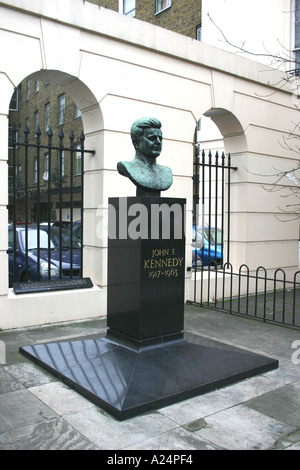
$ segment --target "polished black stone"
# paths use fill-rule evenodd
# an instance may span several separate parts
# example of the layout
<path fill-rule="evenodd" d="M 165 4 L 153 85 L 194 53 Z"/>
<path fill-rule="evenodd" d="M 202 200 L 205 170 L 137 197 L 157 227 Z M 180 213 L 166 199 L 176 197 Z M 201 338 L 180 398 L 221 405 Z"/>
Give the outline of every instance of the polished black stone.
<path fill-rule="evenodd" d="M 168 405 L 194 396 L 203 394 L 278 367 L 278 361 L 270 358 L 208 340 L 195 335 L 187 335 L 186 338 L 136 350 L 124 346 L 105 337 L 96 337 L 39 344 L 20 348 L 21 353 L 50 372 L 72 388 L 120 420 L 128 419 L 144 412 Z"/>
<path fill-rule="evenodd" d="M 55 291 L 75 289 L 90 288 L 94 286 L 90 278 L 81 278 L 79 279 L 67 279 L 49 280 L 44 280 L 28 282 L 18 282 L 13 284 L 13 287 L 16 294 L 21 294 L 37 292 Z"/>
<path fill-rule="evenodd" d="M 147 197 L 109 198 L 109 230 L 108 253 L 107 322 L 109 333 L 112 337 L 137 348 L 146 344 L 152 344 L 170 340 L 182 335 L 184 324 L 185 243 L 185 199 L 173 198 Z M 132 227 L 140 232 L 141 236 L 137 239 L 131 238 L 134 233 Z"/>

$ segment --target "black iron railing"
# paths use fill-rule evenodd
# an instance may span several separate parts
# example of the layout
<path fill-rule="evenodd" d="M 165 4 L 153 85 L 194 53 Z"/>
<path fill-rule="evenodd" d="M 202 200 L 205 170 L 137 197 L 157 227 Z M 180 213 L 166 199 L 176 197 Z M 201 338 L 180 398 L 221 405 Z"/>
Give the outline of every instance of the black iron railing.
<path fill-rule="evenodd" d="M 244 315 L 264 321 L 268 321 L 294 327 L 300 327 L 300 271 L 296 272 L 293 279 L 288 279 L 284 270 L 280 268 L 273 270 L 270 275 L 262 265 L 252 272 L 245 263 L 235 272 L 230 261 L 230 217 L 231 195 L 231 171 L 238 169 L 232 166 L 230 153 L 227 158 L 223 152 L 220 158 L 218 151 L 213 159 L 211 151 L 207 154 L 203 151 L 200 158 L 197 146 L 196 149 L 194 163 L 194 226 L 198 227 L 201 212 L 200 226 L 205 226 L 206 232 L 198 233 L 203 246 L 199 250 L 199 240 L 197 240 L 197 230 L 193 242 L 193 266 L 188 269 L 193 271 L 192 277 L 193 283 L 193 298 L 187 302 L 205 307 L 223 310 L 232 314 Z M 217 244 L 217 237 L 213 236 L 218 229 L 221 233 L 221 239 Z M 206 234 L 206 248 L 201 239 Z M 219 244 L 219 258 L 215 255 Z M 224 240 L 226 240 L 226 251 L 224 247 Z"/>
<path fill-rule="evenodd" d="M 45 250 L 45 246 L 41 247 L 41 227 L 47 230 L 49 235 L 52 230 L 53 218 L 53 197 L 58 208 L 58 214 L 55 218 L 59 240 L 58 246 L 59 254 L 59 278 L 64 277 L 63 265 L 65 256 L 63 217 L 62 210 L 64 205 L 68 207 L 70 218 L 68 222 L 70 240 L 72 240 L 72 232 L 74 209 L 78 207 L 82 225 L 83 221 L 84 160 L 84 154 L 89 153 L 94 154 L 95 152 L 84 148 L 84 134 L 79 135 L 79 145 L 76 145 L 73 130 L 69 136 L 69 146 L 64 146 L 64 135 L 61 129 L 58 138 L 58 145 L 53 145 L 53 134 L 51 129 L 47 130 L 47 144 L 41 144 L 41 132 L 38 126 L 36 130 L 34 143 L 29 142 L 29 130 L 26 124 L 24 131 L 24 142 L 17 141 L 18 130 L 14 124 L 11 129 L 10 143 L 11 147 L 10 163 L 12 167 L 9 188 L 10 226 L 9 230 L 13 230 L 13 241 L 9 248 L 9 255 L 13 257 L 13 267 L 10 265 L 10 282 L 31 280 L 29 264 L 29 230 L 35 226 L 37 239 L 35 254 L 36 260 L 36 272 L 33 280 L 41 280 L 41 249 Z M 69 265 L 66 269 L 67 277 L 71 278 L 81 276 L 83 259 L 83 244 L 80 245 L 80 269 L 73 269 L 73 243 L 70 242 Z M 22 224 L 24 248 L 24 268 L 20 279 L 20 270 L 16 266 L 22 262 L 17 258 L 20 254 L 20 241 L 16 232 Z M 48 264 L 47 277 L 51 282 L 52 276 L 51 264 L 53 245 L 48 234 Z M 75 158 L 80 162 L 78 174 L 74 175 L 74 164 Z M 66 166 L 68 167 L 67 178 L 63 172 Z M 20 179 L 19 168 L 22 168 L 22 178 Z M 54 152 L 58 153 L 54 162 Z M 32 265 L 33 255 L 30 260 Z"/>
<path fill-rule="evenodd" d="M 217 150 L 214 159 L 211 150 L 207 153 L 203 150 L 200 158 L 198 146 L 195 147 L 194 169 L 194 204 L 193 211 L 195 227 L 199 227 L 199 223 L 202 228 L 207 227 L 208 240 L 209 244 L 214 243 L 216 251 L 218 243 L 216 236 L 213 240 L 211 228 L 215 231 L 219 229 L 221 234 L 221 239 L 220 241 L 222 253 L 222 261 L 224 258 L 224 243 L 225 223 L 226 225 L 227 236 L 228 244 L 227 242 L 226 258 L 228 262 L 230 258 L 230 211 L 231 197 L 230 192 L 231 174 L 231 170 L 237 170 L 237 167 L 231 165 L 231 155 L 226 156 L 223 151 L 220 157 Z M 201 212 L 201 222 L 200 219 L 199 212 Z"/>
<path fill-rule="evenodd" d="M 213 275 L 213 286 L 207 287 L 207 295 L 205 299 L 200 294 L 189 302 L 206 307 L 222 310 L 232 314 L 243 315 L 267 322 L 271 322 L 298 328 L 300 327 L 300 271 L 296 272 L 292 279 L 288 279 L 284 270 L 280 268 L 273 270 L 270 275 L 262 265 L 252 272 L 246 264 L 242 264 L 236 273 L 230 263 L 225 263 L 223 269 L 219 269 L 215 266 L 210 266 L 211 279 Z M 196 282 L 200 283 L 200 279 Z"/>
<path fill-rule="evenodd" d="M 206 152 L 203 150 L 200 157 L 198 146 L 195 147 L 193 182 L 194 183 L 193 206 L 193 266 L 187 269 L 194 269 L 194 297 L 196 298 L 200 289 L 200 302 L 202 302 L 204 285 L 203 281 L 204 271 L 208 272 L 208 276 L 210 279 L 210 267 L 215 265 L 219 266 L 223 266 L 224 260 L 228 261 L 230 258 L 230 212 L 231 196 L 230 192 L 231 184 L 231 171 L 238 168 L 231 165 L 231 155 L 226 156 L 223 151 L 220 157 L 217 151 L 214 158 L 211 151 Z M 196 281 L 199 271 L 201 280 L 199 286 Z M 227 240 L 226 251 L 225 250 L 225 239 Z M 210 283 L 208 283 L 208 289 L 210 289 Z"/>

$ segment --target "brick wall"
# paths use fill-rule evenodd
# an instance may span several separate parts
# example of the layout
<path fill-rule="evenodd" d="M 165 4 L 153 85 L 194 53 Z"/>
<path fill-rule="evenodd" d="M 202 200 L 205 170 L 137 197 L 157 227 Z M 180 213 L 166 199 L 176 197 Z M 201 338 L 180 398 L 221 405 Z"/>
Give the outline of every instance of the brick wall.
<path fill-rule="evenodd" d="M 180 33 L 192 38 L 196 38 L 196 27 L 201 24 L 201 0 L 172 0 L 171 6 L 163 10 L 159 13 L 156 13 L 156 4 L 155 0 L 136 0 L 136 18 L 138 18 L 169 30 Z"/>
<path fill-rule="evenodd" d="M 90 3 L 95 4 L 101 7 L 107 8 L 112 10 L 117 11 L 119 10 L 119 1 L 117 0 L 86 0 Z"/>
<path fill-rule="evenodd" d="M 187 36 L 192 38 L 196 38 L 196 32 L 197 26 L 201 25 L 201 0 L 171 0 L 171 6 L 156 14 L 156 0 L 136 0 L 136 18 L 167 29 Z M 86 0 L 92 3 L 115 11 L 119 10 L 118 6 L 119 4 L 118 0 Z"/>
<path fill-rule="evenodd" d="M 27 79 L 19 85 L 19 106 L 17 111 L 9 111 L 9 125 L 15 124 L 19 130 L 19 140 L 24 143 L 24 133 L 25 123 L 29 128 L 29 143 L 36 144 L 35 129 L 35 115 L 38 111 L 38 123 L 41 133 L 41 145 L 48 145 L 48 136 L 45 126 L 45 106 L 50 102 L 50 126 L 53 133 L 52 146 L 59 146 L 59 132 L 63 129 L 64 136 L 63 147 L 69 147 L 71 129 L 74 133 L 74 146 L 80 144 L 80 135 L 83 129 L 82 119 L 75 114 L 76 106 L 69 96 L 64 93 L 62 89 L 43 82 L 39 82 L 39 89 L 35 88 L 35 81 L 30 81 L 29 96 L 26 95 Z M 25 155 L 24 148 L 20 146 L 17 150 L 16 160 L 17 188 L 19 188 L 16 211 L 18 221 L 24 221 L 25 213 L 24 198 L 20 197 L 25 181 Z M 35 168 L 37 155 L 36 149 L 29 147 L 27 163 L 28 167 L 28 184 L 29 188 L 28 213 L 28 220 L 33 222 L 35 217 L 34 207 L 36 200 L 34 195 L 37 184 Z M 81 185 L 81 176 L 76 172 L 75 165 L 76 157 L 74 151 L 73 162 L 73 175 L 71 180 L 70 152 L 65 152 L 64 165 L 63 189 L 70 187 L 71 182 L 75 188 Z M 40 185 L 40 205 L 47 205 L 47 196 L 45 192 L 48 186 L 48 180 L 44 178 L 46 156 L 49 152 L 45 149 L 40 149 L 39 165 Z M 53 149 L 51 153 L 51 188 L 56 189 L 59 184 L 59 172 L 60 162 L 58 150 Z M 59 99 L 61 95 L 65 95 L 65 111 L 63 124 L 59 125 Z M 51 196 L 51 209 L 59 207 L 58 196 Z M 12 195 L 10 188 L 9 213 L 9 218 L 12 219 Z M 9 154 L 10 176 L 12 176 L 12 150 Z M 67 193 L 62 199 L 67 202 L 71 199 Z M 78 198 L 77 192 L 74 196 L 75 205 Z"/>

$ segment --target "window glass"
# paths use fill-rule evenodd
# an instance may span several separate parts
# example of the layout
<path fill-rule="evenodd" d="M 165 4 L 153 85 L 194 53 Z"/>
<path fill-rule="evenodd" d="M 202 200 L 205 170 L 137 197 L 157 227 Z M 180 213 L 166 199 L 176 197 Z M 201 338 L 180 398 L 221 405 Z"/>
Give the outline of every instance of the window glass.
<path fill-rule="evenodd" d="M 60 125 L 64 123 L 65 107 L 65 95 L 63 95 L 58 98 L 59 104 L 59 112 L 58 125 Z"/>
<path fill-rule="evenodd" d="M 49 156 L 47 153 L 44 157 L 44 170 L 43 177 L 44 181 L 48 181 L 49 175 Z"/>
<path fill-rule="evenodd" d="M 28 250 L 37 249 L 38 245 L 38 234 L 37 230 L 28 230 Z M 39 247 L 42 249 L 47 249 L 48 247 L 48 234 L 45 230 L 40 230 L 39 233 Z M 21 241 L 24 251 L 26 246 L 26 242 L 25 237 L 26 237 L 26 233 L 25 229 L 20 232 L 21 236 Z M 53 249 L 55 246 L 51 238 L 50 243 L 50 249 Z"/>
<path fill-rule="evenodd" d="M 9 109 L 11 111 L 17 111 L 18 109 L 18 89 L 16 89 L 13 94 L 10 104 Z"/>
<path fill-rule="evenodd" d="M 26 80 L 26 101 L 29 100 L 30 94 L 30 80 Z"/>
<path fill-rule="evenodd" d="M 35 157 L 34 160 L 34 184 L 37 184 L 38 176 L 38 164 L 37 157 Z"/>
<path fill-rule="evenodd" d="M 75 108 L 74 117 L 75 119 L 81 117 L 81 112 L 75 104 Z"/>
<path fill-rule="evenodd" d="M 295 0 L 295 48 L 300 48 L 300 0 Z"/>
<path fill-rule="evenodd" d="M 58 168 L 61 172 L 61 176 L 64 176 L 65 174 L 65 170 L 64 166 L 65 156 L 64 150 L 58 152 Z M 60 167 L 61 165 L 61 169 Z"/>
<path fill-rule="evenodd" d="M 47 103 L 45 106 L 45 132 L 47 132 L 50 128 L 50 103 Z"/>
<path fill-rule="evenodd" d="M 300 50 L 296 51 L 295 52 L 295 68 L 298 69 L 300 68 Z"/>
<path fill-rule="evenodd" d="M 171 6 L 171 0 L 156 0 L 156 12 L 160 12 L 160 11 L 165 9 Z"/>
<path fill-rule="evenodd" d="M 300 62 L 299 64 L 300 56 L 300 0 L 295 0 L 295 18 L 294 39 L 294 47 L 295 51 L 294 55 L 295 63 L 295 69 L 299 69 L 300 67 Z"/>
<path fill-rule="evenodd" d="M 201 41 L 202 35 L 202 28 L 201 26 L 197 26 L 196 31 L 196 39 L 200 41 Z"/>
<path fill-rule="evenodd" d="M 135 16 L 135 0 L 124 0 L 123 6 L 123 10 L 124 14 L 128 16 L 133 17 Z"/>
<path fill-rule="evenodd" d="M 82 153 L 83 152 L 79 151 L 80 147 L 78 144 L 77 148 L 78 150 L 75 155 L 75 165 L 74 172 L 75 170 L 75 175 L 80 175 L 82 171 Z"/>
<path fill-rule="evenodd" d="M 36 136 L 36 132 L 37 128 L 39 125 L 39 115 L 37 111 L 34 114 L 34 122 L 35 138 Z"/>

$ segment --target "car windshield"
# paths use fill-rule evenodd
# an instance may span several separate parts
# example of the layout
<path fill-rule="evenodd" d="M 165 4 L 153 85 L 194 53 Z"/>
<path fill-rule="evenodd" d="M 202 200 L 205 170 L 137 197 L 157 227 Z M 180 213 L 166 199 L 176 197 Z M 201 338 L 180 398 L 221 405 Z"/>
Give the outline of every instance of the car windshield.
<path fill-rule="evenodd" d="M 210 244 L 213 245 L 217 244 L 218 245 L 222 245 L 222 231 L 219 229 L 211 228 L 209 232 L 209 228 L 198 228 L 197 231 L 197 241 L 199 244 L 202 240 L 202 236 L 204 235 L 205 240 L 209 242 L 210 240 Z M 194 233 L 193 237 L 194 239 L 196 238 L 195 233 L 196 232 L 192 232 Z"/>
<path fill-rule="evenodd" d="M 78 249 L 82 246 L 81 245 L 78 239 L 74 236 L 70 237 L 69 231 L 65 230 L 61 230 L 61 235 L 59 229 L 52 228 L 51 231 L 51 242 L 55 245 L 55 249 L 60 247 L 60 236 L 61 238 L 61 244 L 62 248 L 67 249 L 73 248 Z"/>
<path fill-rule="evenodd" d="M 40 229 L 39 232 L 39 248 L 42 249 L 58 249 L 60 246 L 60 230 L 51 230 L 50 235 L 50 244 L 48 247 L 48 231 Z M 38 248 L 38 230 L 34 229 L 28 229 L 28 250 L 33 250 Z M 62 238 L 62 249 L 71 249 L 71 240 L 70 236 L 68 232 L 62 229 L 61 240 Z M 25 242 L 26 234 L 26 230 L 24 229 L 20 232 L 21 238 L 21 242 L 24 250 L 26 246 L 26 240 Z M 77 239 L 73 237 L 72 240 L 72 248 L 80 248 L 80 244 Z"/>
<path fill-rule="evenodd" d="M 215 228 L 211 228 L 209 232 L 209 228 L 205 228 L 204 231 L 204 236 L 207 241 L 209 241 L 209 236 L 210 238 L 210 243 L 213 244 L 221 245 L 222 243 L 222 231 L 218 229 L 216 230 Z"/>

